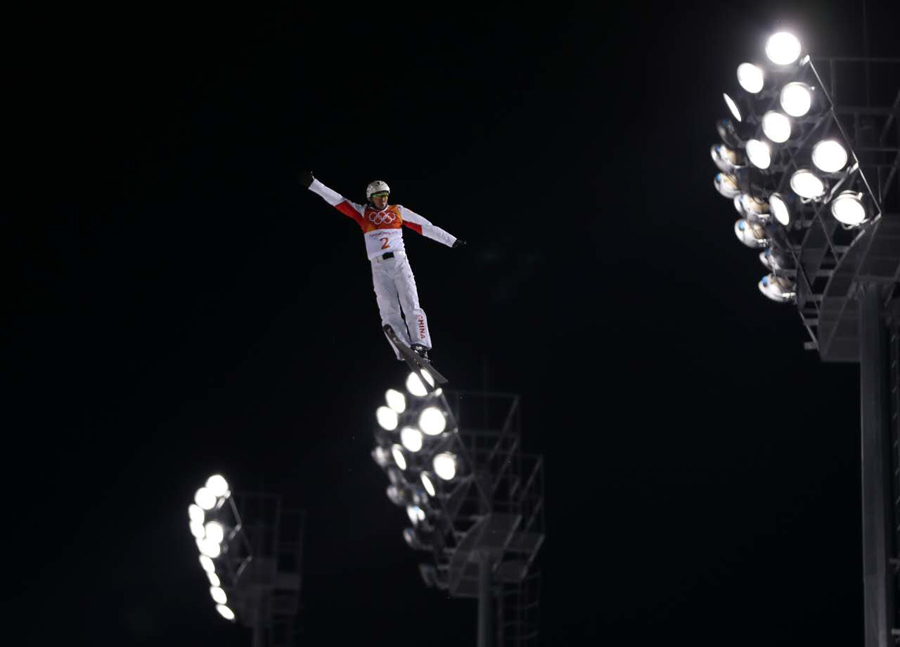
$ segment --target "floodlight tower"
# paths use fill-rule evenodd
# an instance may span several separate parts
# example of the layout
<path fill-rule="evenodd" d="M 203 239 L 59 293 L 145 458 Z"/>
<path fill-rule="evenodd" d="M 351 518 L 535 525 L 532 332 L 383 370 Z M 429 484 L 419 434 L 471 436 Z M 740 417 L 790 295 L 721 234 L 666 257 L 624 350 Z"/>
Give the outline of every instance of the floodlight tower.
<path fill-rule="evenodd" d="M 811 339 L 804 348 L 818 352 L 822 361 L 860 364 L 863 552 L 865 647 L 885 647 L 900 642 L 900 370 L 900 99 L 900 59 L 857 57 L 817 57 L 805 53 L 798 39 L 785 31 L 771 36 L 756 64 L 744 63 L 736 69 L 740 90 L 724 98 L 733 118 L 719 121 L 718 129 L 722 142 L 712 147 L 712 158 L 720 172 L 713 183 L 719 193 L 732 200 L 740 218 L 735 225 L 735 233 L 746 246 L 761 250 L 760 259 L 769 272 L 759 283 L 760 292 L 774 301 L 795 304 Z"/>
<path fill-rule="evenodd" d="M 210 593 L 219 612 L 225 619 L 251 629 L 253 647 L 295 647 L 302 580 L 302 558 L 305 515 L 303 511 L 284 505 L 280 495 L 266 492 L 231 492 L 227 482 L 221 475 L 214 475 L 196 492 L 194 504 L 189 507 L 190 527 L 201 553 L 200 562 L 210 581 Z"/>
<path fill-rule="evenodd" d="M 427 585 L 447 592 L 452 597 L 478 599 L 478 647 L 492 647 L 497 644 L 521 647 L 537 645 L 540 577 L 534 562 L 544 538 L 543 457 L 521 452 L 521 406 L 517 395 L 437 390 L 428 394 L 414 373 L 407 381 L 408 397 L 393 389 L 386 393 L 387 404 L 375 412 L 379 424 L 373 458 L 389 477 L 388 496 L 397 506 L 405 507 L 412 525 L 402 533 L 410 547 L 430 554 L 434 562 L 420 565 L 420 574 Z"/>

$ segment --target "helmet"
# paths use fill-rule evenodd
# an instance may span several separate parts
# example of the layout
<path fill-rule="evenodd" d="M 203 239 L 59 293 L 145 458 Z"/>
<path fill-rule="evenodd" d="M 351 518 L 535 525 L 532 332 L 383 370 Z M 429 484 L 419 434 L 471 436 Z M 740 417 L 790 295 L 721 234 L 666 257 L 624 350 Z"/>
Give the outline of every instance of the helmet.
<path fill-rule="evenodd" d="M 368 184 L 366 191 L 366 196 L 367 200 L 371 200 L 371 198 L 374 193 L 383 192 L 385 191 L 390 192 L 390 188 L 386 182 L 378 180 L 380 181 L 374 181 Z"/>

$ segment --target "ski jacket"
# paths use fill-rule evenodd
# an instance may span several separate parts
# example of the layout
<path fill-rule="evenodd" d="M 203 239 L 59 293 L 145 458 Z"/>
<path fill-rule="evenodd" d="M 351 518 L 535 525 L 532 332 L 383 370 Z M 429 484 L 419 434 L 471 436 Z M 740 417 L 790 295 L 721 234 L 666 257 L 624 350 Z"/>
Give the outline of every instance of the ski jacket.
<path fill-rule="evenodd" d="M 345 215 L 354 220 L 363 230 L 367 256 L 371 260 L 389 252 L 405 251 L 401 226 L 405 226 L 426 237 L 452 247 L 457 238 L 436 226 L 420 215 L 401 205 L 389 205 L 380 211 L 369 205 L 361 205 L 348 200 L 317 180 L 313 180 L 309 190 L 319 195 L 329 204 Z"/>

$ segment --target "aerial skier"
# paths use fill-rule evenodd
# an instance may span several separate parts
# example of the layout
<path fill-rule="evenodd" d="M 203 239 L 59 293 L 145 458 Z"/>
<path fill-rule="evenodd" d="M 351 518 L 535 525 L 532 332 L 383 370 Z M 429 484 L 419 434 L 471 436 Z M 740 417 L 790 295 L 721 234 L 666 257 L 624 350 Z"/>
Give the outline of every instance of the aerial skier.
<path fill-rule="evenodd" d="M 432 347 L 431 336 L 426 315 L 419 302 L 415 280 L 406 254 L 402 233 L 403 226 L 452 248 L 458 248 L 466 244 L 405 206 L 388 204 L 390 189 L 386 182 L 378 180 L 369 183 L 366 189 L 367 205 L 353 203 L 315 179 L 312 173 L 308 171 L 301 174 L 301 183 L 311 191 L 319 195 L 329 204 L 356 222 L 363 230 L 367 256 L 371 263 L 373 283 L 384 332 L 398 359 L 417 364 L 440 377 L 430 365 L 428 352 Z"/>

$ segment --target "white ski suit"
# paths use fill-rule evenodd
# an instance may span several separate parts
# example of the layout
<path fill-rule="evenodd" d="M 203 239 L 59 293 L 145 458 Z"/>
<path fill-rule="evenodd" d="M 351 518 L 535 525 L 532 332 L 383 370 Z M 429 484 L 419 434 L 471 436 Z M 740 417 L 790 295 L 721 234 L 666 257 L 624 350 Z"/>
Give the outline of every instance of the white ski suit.
<path fill-rule="evenodd" d="M 418 214 L 400 205 L 387 205 L 381 212 L 370 205 L 362 205 L 349 201 L 317 180 L 313 180 L 308 189 L 321 196 L 325 201 L 356 222 L 363 229 L 367 255 L 371 263 L 373 283 L 382 324 L 390 325 L 401 339 L 407 343 L 420 344 L 427 349 L 433 347 L 426 315 L 419 302 L 415 280 L 406 255 L 402 232 L 403 225 L 422 235 L 452 247 L 456 238 Z M 401 318 L 401 309 L 406 321 L 405 327 Z M 399 352 L 394 348 L 397 358 L 401 359 Z"/>

